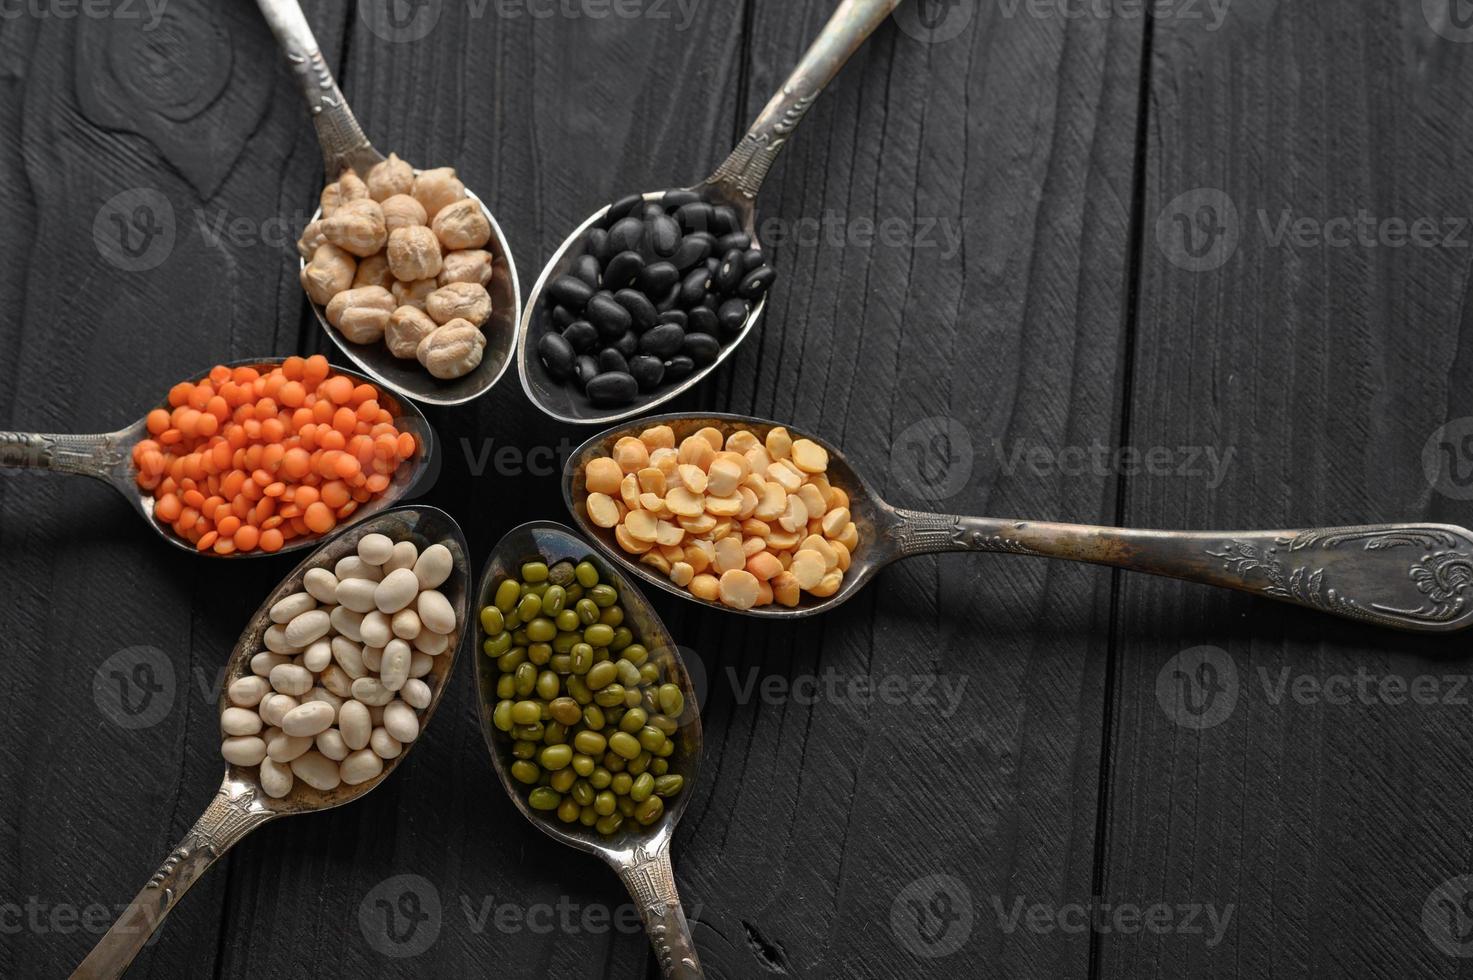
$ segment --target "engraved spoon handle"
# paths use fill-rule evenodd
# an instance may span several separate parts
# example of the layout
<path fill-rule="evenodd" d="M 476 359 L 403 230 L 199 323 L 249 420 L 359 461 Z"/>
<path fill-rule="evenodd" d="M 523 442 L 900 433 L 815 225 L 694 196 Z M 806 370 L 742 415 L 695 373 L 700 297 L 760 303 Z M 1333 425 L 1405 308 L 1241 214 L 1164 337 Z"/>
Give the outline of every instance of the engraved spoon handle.
<path fill-rule="evenodd" d="M 662 976 L 668 980 L 701 980 L 704 976 L 689 925 L 683 911 L 674 879 L 667 836 L 652 854 L 638 850 L 634 859 L 626 863 L 615 863 L 614 867 L 638 907 L 647 933 L 658 960 Z"/>
<path fill-rule="evenodd" d="M 335 180 L 344 169 L 351 168 L 363 175 L 383 157 L 371 145 L 326 64 L 314 35 L 297 0 L 257 0 L 258 5 L 304 94 L 317 131 L 328 182 Z"/>
<path fill-rule="evenodd" d="M 73 973 L 72 980 L 97 980 L 120 977 L 182 896 L 207 869 L 232 846 L 257 827 L 276 815 L 255 805 L 257 790 L 251 786 L 230 782 L 229 778 L 194 826 Z"/>
<path fill-rule="evenodd" d="M 125 444 L 124 433 L 88 435 L 47 434 L 0 431 L 0 467 L 6 468 L 46 470 L 63 473 L 84 475 L 112 483 L 112 470 L 127 457 L 131 447 Z"/>
<path fill-rule="evenodd" d="M 842 0 L 832 17 L 735 149 L 707 182 L 722 187 L 733 196 L 754 200 L 772 165 L 791 134 L 804 117 L 822 91 L 866 39 L 899 4 L 902 0 Z"/>
<path fill-rule="evenodd" d="M 1368 623 L 1418 632 L 1450 632 L 1473 624 L 1473 534 L 1461 527 L 1435 524 L 1397 524 L 1300 530 L 1196 532 L 1144 530 L 903 512 L 891 532 L 895 557 L 938 552 L 971 551 L 1032 555 L 1094 563 L 1244 591 Z"/>

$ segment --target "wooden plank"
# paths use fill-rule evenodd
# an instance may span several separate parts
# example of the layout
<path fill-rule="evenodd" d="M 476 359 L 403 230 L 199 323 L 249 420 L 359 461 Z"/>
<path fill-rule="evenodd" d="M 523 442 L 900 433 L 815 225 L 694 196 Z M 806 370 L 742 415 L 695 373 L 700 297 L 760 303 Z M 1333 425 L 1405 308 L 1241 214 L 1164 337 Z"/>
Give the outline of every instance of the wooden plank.
<path fill-rule="evenodd" d="M 1155 22 L 1141 307 L 1133 378 L 1130 441 L 1141 448 L 1210 447 L 1235 454 L 1223 480 L 1141 475 L 1128 478 L 1124 519 L 1137 525 L 1203 528 L 1286 527 L 1424 520 L 1470 523 L 1470 505 L 1433 489 L 1423 471 L 1423 451 L 1441 425 L 1471 414 L 1467 384 L 1470 187 L 1460 179 L 1473 157 L 1463 95 L 1473 81 L 1473 48 L 1442 35 L 1452 22 L 1424 16 L 1439 5 L 1408 1 L 1375 7 L 1352 3 L 1234 5 L 1219 30 L 1177 17 Z M 1469 669 L 1466 641 L 1407 637 L 1199 587 L 1128 577 L 1122 587 L 1109 767 L 1105 902 L 1172 906 L 1166 929 L 1099 934 L 1100 975 L 1247 976 L 1358 973 L 1380 976 L 1452 976 L 1460 967 L 1424 926 L 1424 905 L 1444 924 L 1451 906 L 1429 901 L 1439 884 L 1470 871 L 1466 706 L 1397 702 L 1394 684 L 1422 676 L 1443 696 Z M 1181 905 L 1213 906 L 1231 919 L 1219 937 L 1179 929 Z M 1195 682 L 1201 655 L 1215 672 L 1216 702 Z M 1405 228 L 1428 218 L 1431 244 L 1409 244 Z M 1194 715 L 1178 702 L 1182 683 L 1206 715 Z M 1355 226 L 1362 212 L 1373 220 L 1368 244 Z M 1367 699 L 1356 692 L 1357 671 L 1370 677 Z M 1219 251 L 1207 249 L 1212 229 L 1223 230 Z M 1328 697 L 1293 685 L 1332 686 Z"/>

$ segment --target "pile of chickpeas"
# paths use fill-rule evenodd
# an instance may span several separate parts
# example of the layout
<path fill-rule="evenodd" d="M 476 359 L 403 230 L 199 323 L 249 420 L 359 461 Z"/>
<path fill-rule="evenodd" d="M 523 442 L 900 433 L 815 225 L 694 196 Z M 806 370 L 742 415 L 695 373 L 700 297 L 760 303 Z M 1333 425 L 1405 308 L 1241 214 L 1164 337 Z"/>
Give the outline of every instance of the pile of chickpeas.
<path fill-rule="evenodd" d="M 477 200 L 469 197 L 452 167 L 416 172 L 393 153 L 361 179 L 349 169 L 321 192 L 321 218 L 306 227 L 297 247 L 305 263 L 300 279 L 311 300 L 324 307 L 327 320 L 355 345 L 383 342 L 396 358 L 415 359 L 434 377 L 445 380 L 465 376 L 479 365 L 487 341 L 481 330 L 493 310 L 487 287 L 496 273 L 493 257 L 485 248 L 491 239 L 492 229 Z"/>
<path fill-rule="evenodd" d="M 626 622 L 617 589 L 602 581 L 593 563 L 562 561 L 550 568 L 541 560 L 521 565 L 520 578 L 508 577 L 499 583 L 492 603 L 480 610 L 484 654 L 495 659 L 499 673 L 492 724 L 512 738 L 510 775 L 527 790 L 530 808 L 554 814 L 562 823 L 580 823 L 607 838 L 629 825 L 648 827 L 662 818 L 666 800 L 682 791 L 685 777 L 669 771 L 685 701 L 681 688 L 671 683 Z"/>

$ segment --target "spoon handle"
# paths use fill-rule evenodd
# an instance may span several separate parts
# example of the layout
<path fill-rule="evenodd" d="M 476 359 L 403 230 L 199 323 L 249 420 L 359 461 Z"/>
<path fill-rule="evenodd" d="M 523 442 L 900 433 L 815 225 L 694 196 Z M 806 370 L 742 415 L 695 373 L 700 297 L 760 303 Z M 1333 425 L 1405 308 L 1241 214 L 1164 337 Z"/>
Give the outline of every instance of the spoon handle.
<path fill-rule="evenodd" d="M 361 174 L 384 158 L 371 145 L 322 57 L 320 48 L 297 0 L 256 0 L 307 101 L 318 135 L 328 181 L 336 180 L 344 169 L 353 169 Z"/>
<path fill-rule="evenodd" d="M 97 980 L 120 977 L 182 896 L 207 869 L 232 846 L 254 829 L 276 816 L 256 803 L 258 790 L 251 785 L 232 781 L 227 777 L 220 790 L 198 821 L 73 973 L 72 980 Z"/>
<path fill-rule="evenodd" d="M 1449 632 L 1473 625 L 1473 534 L 1461 527 L 1436 524 L 1395 524 L 1298 530 L 1201 532 L 1142 530 L 930 514 L 899 510 L 900 521 L 890 531 L 897 557 L 939 552 L 972 551 L 1042 556 L 1105 565 L 1244 591 L 1376 625 L 1421 632 Z"/>
<path fill-rule="evenodd" d="M 666 836 L 651 853 L 642 846 L 635 850 L 633 858 L 626 863 L 615 863 L 615 869 L 638 907 L 646 930 L 658 960 L 662 976 L 668 980 L 699 980 L 704 976 L 689 925 L 683 911 L 674 878 L 670 855 L 670 840 Z"/>
<path fill-rule="evenodd" d="M 865 40 L 899 4 L 902 0 L 842 0 L 834 14 L 775 96 L 768 103 L 737 147 L 713 174 L 708 183 L 720 186 L 734 196 L 754 200 L 772 165 L 791 134 L 804 117 L 822 91 Z"/>
<path fill-rule="evenodd" d="M 0 431 L 0 467 L 7 468 L 48 470 L 58 472 L 84 475 L 111 482 L 113 473 L 128 457 L 131 448 L 126 439 L 127 433 L 115 433 L 95 435 L 67 435 Z"/>

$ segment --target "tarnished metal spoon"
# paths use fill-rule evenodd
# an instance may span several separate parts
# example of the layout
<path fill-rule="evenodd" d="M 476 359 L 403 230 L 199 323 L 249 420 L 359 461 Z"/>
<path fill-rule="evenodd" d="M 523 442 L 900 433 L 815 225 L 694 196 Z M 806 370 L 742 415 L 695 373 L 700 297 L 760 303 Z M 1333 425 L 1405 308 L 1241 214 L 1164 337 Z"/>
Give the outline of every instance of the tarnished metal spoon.
<path fill-rule="evenodd" d="M 621 573 L 597 555 L 594 548 L 570 529 L 554 522 L 538 521 L 515 527 L 500 540 L 482 573 L 474 612 L 492 603 L 497 585 L 508 576 L 516 576 L 523 562 L 592 561 L 604 581 L 618 589 L 626 620 L 652 658 L 684 693 L 686 708 L 676 735 L 677 750 L 670 758 L 670 772 L 684 777 L 684 789 L 670 800 L 660 820 L 652 826 L 623 829 L 609 839 L 578 823 L 564 824 L 552 814 L 531 810 L 523 789 L 510 774 L 512 739 L 493 724 L 499 674 L 493 658 L 476 654 L 476 681 L 482 730 L 499 779 L 519 810 L 528 820 L 557 841 L 600 857 L 616 871 L 636 903 L 665 977 L 690 978 L 702 976 L 698 955 L 678 895 L 671 865 L 670 847 L 674 829 L 686 807 L 699 770 L 702 747 L 702 735 L 697 696 L 675 643 L 649 602 Z M 477 643 L 487 638 L 477 624 Z"/>
<path fill-rule="evenodd" d="M 479 197 L 467 189 L 467 196 L 477 201 L 491 228 L 492 238 L 485 248 L 495 258 L 495 274 L 487 287 L 492 303 L 492 313 L 482 329 L 487 341 L 479 367 L 459 379 L 441 380 L 432 376 L 415 360 L 396 358 L 383 343 L 353 344 L 327 321 L 323 306 L 311 304 L 318 321 L 333 343 L 366 374 L 403 395 L 429 405 L 450 406 L 471 401 L 488 391 L 505 374 L 516 348 L 522 296 L 510 247 L 497 221 Z M 318 45 L 297 0 L 256 0 L 306 98 L 321 145 L 327 182 L 335 181 L 344 169 L 352 169 L 362 178 L 385 157 L 371 145 L 323 59 Z M 322 215 L 319 207 L 310 220 L 315 221 Z"/>
<path fill-rule="evenodd" d="M 1371 624 L 1417 632 L 1450 632 L 1473 625 L 1473 533 L 1458 526 L 1418 523 L 1294 530 L 1192 532 L 1132 529 L 926 513 L 892 507 L 880 498 L 837 448 L 812 432 L 786 426 L 794 438 L 809 438 L 827 450 L 829 481 L 847 492 L 860 539 L 838 593 L 823 599 L 805 594 L 796 608 L 771 605 L 744 611 L 747 615 L 775 619 L 793 619 L 831 610 L 849 599 L 890 562 L 920 554 L 967 551 L 1046 557 L 1110 566 L 1248 592 Z M 590 459 L 609 454 L 616 441 L 658 424 L 671 425 L 678 441 L 708 425 L 728 434 L 740 427 L 763 437 L 779 422 L 730 414 L 698 416 L 674 414 L 644 419 L 600 433 L 581 445 L 566 462 L 563 478 L 564 499 L 580 530 L 623 568 L 657 588 L 701 604 L 738 612 L 697 598 L 623 552 L 611 532 L 593 525 L 586 510 L 583 468 Z"/>
<path fill-rule="evenodd" d="M 762 249 L 755 228 L 755 200 L 769 170 L 789 138 L 822 91 L 862 43 L 902 1 L 898 0 L 842 0 L 831 19 L 737 146 L 710 177 L 690 188 L 712 203 L 734 208 L 755 249 Z M 595 405 L 573 385 L 555 380 L 547 371 L 537 353 L 537 342 L 551 326 L 542 296 L 545 286 L 569 270 L 582 252 L 586 233 L 608 213 L 608 205 L 598 210 L 574 230 L 549 260 L 532 290 L 522 316 L 517 358 L 522 385 L 532 402 L 551 417 L 570 423 L 605 424 L 641 415 L 691 389 L 723 363 L 748 336 L 765 308 L 766 296 L 753 306 L 737 336 L 724 344 L 716 360 L 680 381 L 640 395 L 629 405 L 612 409 Z M 656 200 L 664 191 L 642 192 L 645 200 Z"/>
<path fill-rule="evenodd" d="M 283 554 L 317 546 L 323 539 L 315 536 L 291 540 L 276 552 L 255 551 L 222 555 L 210 550 L 202 552 L 153 516 L 155 498 L 137 485 L 132 449 L 148 436 L 145 417 L 117 432 L 93 435 L 0 432 L 0 468 L 34 469 L 94 477 L 119 491 L 132 508 L 139 513 L 156 533 L 175 548 L 219 559 L 236 560 Z M 360 507 L 331 533 L 356 525 L 417 492 L 426 476 L 434 470 L 433 457 L 438 450 L 432 426 L 416 406 L 381 389 L 380 406 L 391 413 L 399 430 L 414 435 L 420 447 L 414 458 L 401 464 L 383 493 Z M 227 363 L 227 368 L 250 367 L 266 372 L 281 365 L 284 358 L 266 360 L 252 359 Z M 375 384 L 374 380 L 352 371 L 332 365 L 331 372 L 352 378 L 357 383 Z M 195 381 L 208 375 L 208 368 L 184 380 Z M 153 407 L 169 408 L 166 397 Z"/>
<path fill-rule="evenodd" d="M 258 770 L 228 765 L 219 791 L 201 817 L 72 975 L 75 980 L 96 980 L 120 976 L 184 894 L 217 859 L 257 827 L 281 817 L 331 809 L 363 797 L 391 776 L 414 747 L 410 742 L 397 758 L 385 761 L 383 773 L 367 782 L 323 792 L 297 780 L 288 796 L 274 800 L 260 787 Z M 427 726 L 439 703 L 470 621 L 470 569 L 466 543 L 459 525 L 447 513 L 431 507 L 405 507 L 383 513 L 322 545 L 291 572 L 262 604 L 239 639 L 230 659 L 220 692 L 218 711 L 228 708 L 227 691 L 231 682 L 250 674 L 250 659 L 264 648 L 262 637 L 271 623 L 268 611 L 277 601 L 302 589 L 303 575 L 311 568 L 334 565 L 338 559 L 354 553 L 362 536 L 378 532 L 396 541 L 411 540 L 422 550 L 438 542 L 450 550 L 454 561 L 452 576 L 439 588 L 455 609 L 459 626 L 446 651 L 436 658 L 431 672 L 424 678 L 433 690 L 433 700 L 420 716 L 421 727 Z"/>

